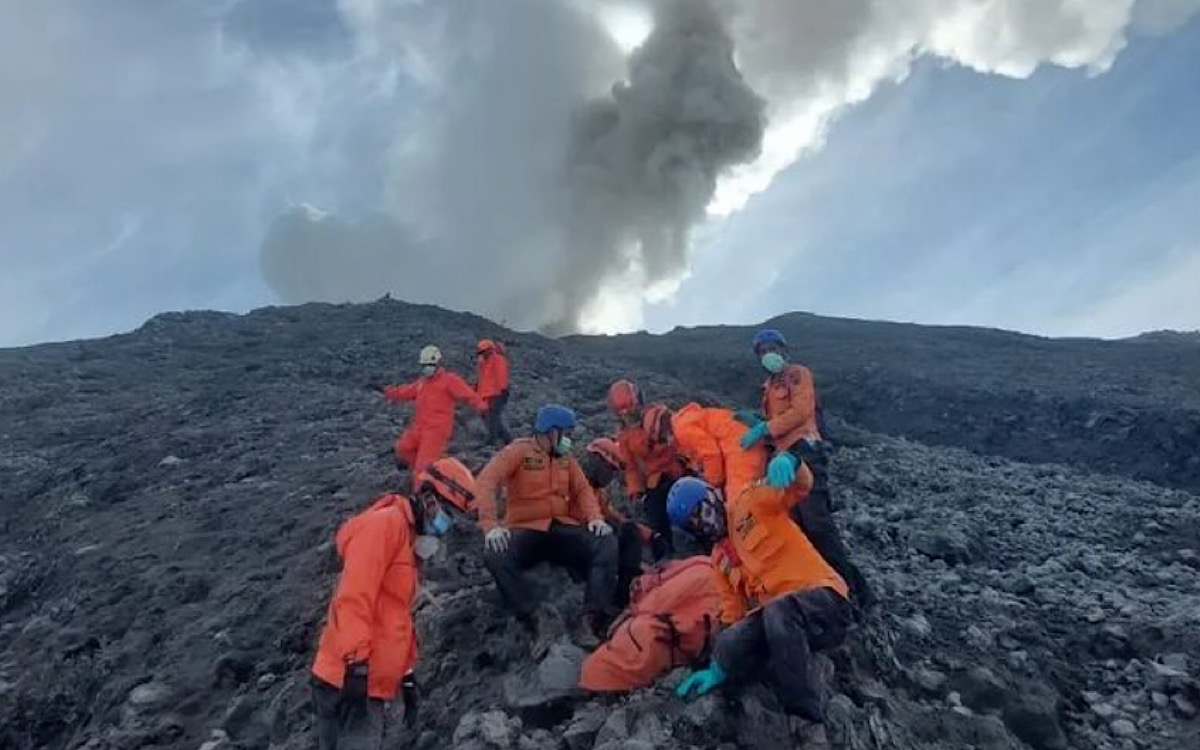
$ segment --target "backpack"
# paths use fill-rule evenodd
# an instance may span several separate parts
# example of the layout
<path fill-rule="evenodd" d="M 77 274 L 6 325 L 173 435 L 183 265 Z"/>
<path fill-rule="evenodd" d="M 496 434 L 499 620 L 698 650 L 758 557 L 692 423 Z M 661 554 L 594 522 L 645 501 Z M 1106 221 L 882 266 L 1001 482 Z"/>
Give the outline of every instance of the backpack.
<path fill-rule="evenodd" d="M 631 604 L 610 629 L 608 640 L 584 661 L 579 687 L 596 692 L 623 692 L 646 686 L 675 668 L 698 661 L 710 652 L 721 605 L 721 599 L 713 569 L 707 557 L 700 556 L 667 563 L 663 567 L 639 577 L 631 585 Z"/>

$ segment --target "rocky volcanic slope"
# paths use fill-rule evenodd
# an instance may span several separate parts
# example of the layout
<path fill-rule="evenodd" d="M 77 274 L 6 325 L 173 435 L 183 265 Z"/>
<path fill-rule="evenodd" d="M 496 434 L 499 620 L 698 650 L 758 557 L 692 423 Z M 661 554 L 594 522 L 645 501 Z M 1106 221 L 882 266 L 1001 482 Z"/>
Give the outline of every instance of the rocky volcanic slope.
<path fill-rule="evenodd" d="M 640 339 L 554 341 L 507 332 L 477 317 L 393 303 L 268 309 L 242 317 L 209 313 L 158 316 L 133 335 L 0 352 L 0 748 L 311 748 L 306 671 L 337 566 L 329 542 L 337 524 L 395 481 L 389 446 L 408 411 L 389 407 L 363 386 L 378 377 L 410 375 L 417 348 L 435 340 L 461 370 L 478 336 L 500 336 L 509 343 L 515 371 L 514 426 L 526 426 L 538 403 L 556 399 L 576 406 L 590 435 L 609 430 L 602 396 L 613 377 L 633 375 L 653 397 L 671 402 L 754 393 L 733 383 L 758 376 L 743 367 L 744 337 L 739 331 L 685 332 L 689 344 L 651 353 Z M 1188 492 L 1124 478 L 1131 464 L 1106 465 L 1104 477 L 1085 472 L 1093 454 L 1063 455 L 1062 435 L 1023 421 L 1021 444 L 1039 445 L 1037 456 L 1072 459 L 1077 467 L 1025 464 L 873 434 L 838 421 L 843 444 L 834 464 L 846 535 L 883 595 L 883 608 L 831 657 L 837 669 L 826 734 L 793 731 L 762 690 L 682 704 L 669 692 L 680 676 L 624 699 L 571 696 L 560 685 L 579 654 L 565 642 L 537 667 L 527 662 L 525 637 L 499 611 L 473 528 L 459 527 L 427 572 L 429 594 L 418 607 L 426 704 L 415 733 L 393 724 L 390 746 L 484 750 L 827 747 L 865 749 L 1200 748 L 1200 499 Z M 1008 334 L 939 330 L 922 334 L 926 376 L 913 376 L 913 346 L 879 345 L 870 365 L 813 356 L 835 414 L 878 428 L 868 404 L 928 403 L 929 395 L 905 389 L 931 385 L 960 412 L 930 440 L 950 443 L 955 423 L 963 427 L 961 446 L 983 451 L 974 426 L 1003 423 L 1010 348 L 989 343 Z M 1131 436 L 1159 412 L 1169 425 L 1185 424 L 1198 397 L 1183 371 L 1172 381 L 1168 348 L 1155 349 Z M 1123 391 L 1132 370 L 1095 354 L 1077 397 L 1057 374 L 1037 397 L 1065 404 Z M 478 448 L 480 426 L 473 421 L 456 436 L 453 450 L 477 469 L 491 452 Z M 578 592 L 562 575 L 544 574 L 538 579 L 565 615 L 578 605 Z M 1051 361 L 1087 359 L 1059 351 L 1082 343 L 1039 341 Z M 713 367 L 671 371 L 712 351 Z M 951 362 L 963 381 L 933 370 L 937 361 Z"/>
<path fill-rule="evenodd" d="M 826 408 L 862 428 L 939 445 L 957 446 L 1022 461 L 1071 463 L 1089 470 L 1149 480 L 1162 485 L 1200 491 L 1200 338 L 1195 334 L 1153 334 L 1122 341 L 1042 338 L 997 330 L 844 320 L 793 313 L 766 323 L 785 332 L 797 357 L 814 365 Z M 748 349 L 755 327 L 679 328 L 666 336 L 635 335 L 567 340 L 588 352 L 649 367 L 734 400 L 754 401 L 759 372 Z"/>

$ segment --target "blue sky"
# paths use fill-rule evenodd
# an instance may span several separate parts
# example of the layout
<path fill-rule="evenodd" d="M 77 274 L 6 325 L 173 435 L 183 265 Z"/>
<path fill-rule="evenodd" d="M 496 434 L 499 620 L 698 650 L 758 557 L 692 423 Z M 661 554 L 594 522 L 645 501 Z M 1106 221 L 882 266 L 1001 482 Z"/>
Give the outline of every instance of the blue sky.
<path fill-rule="evenodd" d="M 284 256 L 309 275 L 349 273 L 360 285 L 355 298 L 372 298 L 384 286 L 405 297 L 506 318 L 513 306 L 552 292 L 545 278 L 512 261 L 525 248 L 535 269 L 572 264 L 539 230 L 551 220 L 557 154 L 573 105 L 608 89 L 621 73 L 619 47 L 645 35 L 638 0 L 607 0 L 586 6 L 574 0 L 404 0 L 177 0 L 45 1 L 0 6 L 0 347 L 126 331 L 164 310 L 210 308 L 243 311 L 281 299 L 264 277 L 263 238 L 288 210 L 335 216 L 320 263 Z M 1121 336 L 1155 328 L 1200 328 L 1200 124 L 1200 25 L 1193 0 L 1099 0 L 1084 18 L 1071 15 L 1073 4 L 1019 0 L 903 0 L 888 6 L 825 0 L 793 6 L 744 5 L 732 29 L 750 83 L 768 100 L 776 124 L 788 110 L 814 116 L 821 127 L 798 134 L 743 209 L 697 227 L 683 281 L 647 290 L 635 270 L 602 278 L 598 329 L 751 322 L 794 309 L 844 316 L 984 325 L 1055 335 Z M 605 42 L 583 17 L 597 6 L 624 11 L 597 21 Z"/>
<path fill-rule="evenodd" d="M 680 324 L 756 321 L 784 309 L 803 309 L 836 315 L 945 323 L 968 323 L 1056 335 L 1122 336 L 1153 328 L 1200 328 L 1200 202 L 1200 91 L 1193 74 L 1200 69 L 1200 21 L 1164 38 L 1134 38 L 1109 72 L 1099 75 L 1047 66 L 1023 81 L 982 74 L 934 60 L 923 60 L 904 82 L 886 85 L 835 123 L 823 148 L 793 165 L 740 214 L 714 227 L 676 301 L 652 308 L 647 319 L 654 329 Z"/>

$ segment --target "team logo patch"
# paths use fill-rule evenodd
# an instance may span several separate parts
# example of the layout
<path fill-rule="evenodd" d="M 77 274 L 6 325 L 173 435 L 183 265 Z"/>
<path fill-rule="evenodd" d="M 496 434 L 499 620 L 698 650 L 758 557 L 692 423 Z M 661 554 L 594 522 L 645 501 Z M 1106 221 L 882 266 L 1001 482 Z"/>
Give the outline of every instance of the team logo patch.
<path fill-rule="evenodd" d="M 753 515 L 747 515 L 738 521 L 736 528 L 740 538 L 744 540 L 753 530 L 756 526 L 756 520 Z"/>
<path fill-rule="evenodd" d="M 524 458 L 522 464 L 522 468 L 526 470 L 543 470 L 546 466 L 546 462 L 544 457 L 536 455 L 529 455 Z"/>

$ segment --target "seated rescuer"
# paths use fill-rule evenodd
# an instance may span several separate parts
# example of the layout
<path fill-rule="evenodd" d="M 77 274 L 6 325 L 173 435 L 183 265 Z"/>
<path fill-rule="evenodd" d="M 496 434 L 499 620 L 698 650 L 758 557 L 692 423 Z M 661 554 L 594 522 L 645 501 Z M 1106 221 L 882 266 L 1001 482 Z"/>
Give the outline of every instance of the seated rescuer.
<path fill-rule="evenodd" d="M 320 750 L 376 750 L 383 746 L 385 705 L 401 690 L 403 695 L 406 725 L 413 726 L 417 719 L 418 693 L 413 674 L 417 653 L 411 606 L 417 589 L 419 561 L 435 554 L 438 545 L 435 538 L 444 535 L 452 524 L 435 486 L 425 483 L 412 499 L 398 494 L 386 494 L 340 527 L 335 538 L 343 569 L 330 604 L 312 670 L 313 704 Z"/>
<path fill-rule="evenodd" d="M 875 604 L 874 595 L 866 579 L 852 560 L 833 517 L 828 480 L 828 446 L 822 434 L 819 402 L 812 373 L 807 367 L 786 361 L 787 341 L 779 331 L 767 328 L 754 336 L 753 348 L 768 376 L 763 385 L 762 409 L 767 418 L 749 430 L 741 440 L 741 445 L 748 449 L 765 440 L 774 446 L 775 453 L 768 466 L 768 482 L 776 487 L 784 487 L 790 484 L 801 459 L 814 474 L 814 486 L 807 499 L 793 508 L 792 516 L 819 552 L 847 582 L 857 606 L 866 611 Z"/>
<path fill-rule="evenodd" d="M 643 561 L 642 531 L 636 523 L 626 518 L 614 505 L 607 490 L 622 467 L 618 446 L 612 438 L 599 438 L 590 442 L 580 461 L 583 472 L 594 493 L 605 520 L 615 529 L 618 543 L 618 574 L 614 602 L 615 607 L 622 609 L 629 603 L 630 587 L 633 580 L 642 573 Z"/>
<path fill-rule="evenodd" d="M 821 723 L 824 711 L 821 678 L 813 667 L 812 652 L 839 646 L 851 621 L 847 585 L 819 554 L 789 516 L 788 508 L 811 487 L 811 477 L 806 470 L 793 487 L 783 489 L 761 484 L 750 485 L 724 507 L 718 492 L 697 478 L 681 479 L 672 490 L 668 507 L 673 523 L 694 534 L 707 536 L 715 541 L 711 558 L 722 597 L 720 620 L 724 629 L 718 635 L 709 667 L 691 674 L 676 691 L 682 697 L 705 694 L 727 680 L 735 683 L 761 679 L 771 686 L 788 713 Z"/>
<path fill-rule="evenodd" d="M 535 598 L 523 572 L 542 561 L 569 568 L 586 578 L 585 607 L 574 634 L 580 646 L 594 648 L 599 642 L 596 634 L 611 613 L 617 574 L 617 544 L 577 461 L 570 455 L 571 443 L 569 433 L 577 426 L 574 411 L 560 405 L 546 405 L 537 412 L 533 437 L 515 440 L 492 459 L 476 479 L 476 500 L 480 526 L 485 535 L 484 563 L 494 577 L 507 606 L 533 634 L 532 654 L 536 660 L 545 655 L 555 636 L 552 622 Z M 501 486 L 506 490 L 504 521 L 497 520 L 497 499 Z"/>
<path fill-rule="evenodd" d="M 660 404 L 644 405 L 642 395 L 636 384 L 628 380 L 617 380 L 609 387 L 608 406 L 620 424 L 617 438 L 624 467 L 625 490 L 634 503 L 641 506 L 654 535 L 651 544 L 653 558 L 658 561 L 672 556 L 675 552 L 670 522 L 666 512 L 666 499 L 670 486 L 682 473 L 682 462 L 671 443 L 654 443 L 649 439 L 644 426 L 645 413 L 655 409 L 666 409 Z"/>

